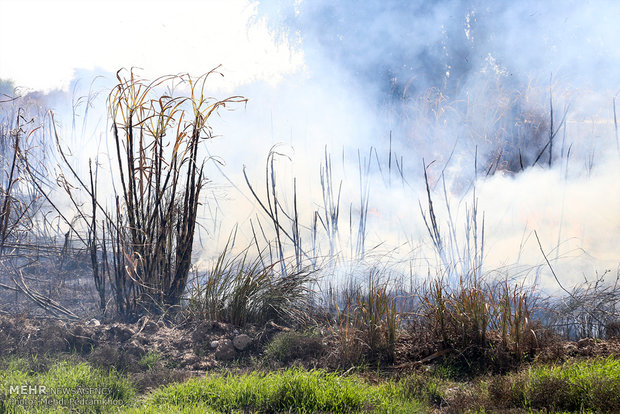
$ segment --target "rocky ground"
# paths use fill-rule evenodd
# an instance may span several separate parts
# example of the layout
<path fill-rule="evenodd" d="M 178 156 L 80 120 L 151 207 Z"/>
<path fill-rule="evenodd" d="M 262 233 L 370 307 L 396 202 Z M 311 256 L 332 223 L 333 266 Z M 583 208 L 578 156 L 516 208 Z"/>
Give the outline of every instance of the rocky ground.
<path fill-rule="evenodd" d="M 0 356 L 39 354 L 77 354 L 95 362 L 102 362 L 108 365 L 120 365 L 131 368 L 149 353 L 156 354 L 170 366 L 191 371 L 206 371 L 228 366 L 232 363 L 250 365 L 252 358 L 260 357 L 269 341 L 278 333 L 290 330 L 271 322 L 262 327 L 248 326 L 243 329 L 224 323 L 208 321 L 196 323 L 186 323 L 175 326 L 168 322 L 145 317 L 133 324 L 117 323 L 101 324 L 97 319 L 81 322 L 67 322 L 50 319 L 29 319 L 0 315 Z M 542 357 L 548 360 L 575 357 L 586 357 L 620 355 L 620 337 L 608 340 L 583 339 L 579 341 L 558 341 L 555 346 L 548 348 Z M 397 360 L 393 362 L 392 367 L 405 367 L 420 361 L 411 361 L 407 349 L 416 346 L 404 336 L 397 346 Z M 332 339 L 326 334 L 321 344 L 325 348 L 332 346 Z M 314 365 L 329 365 L 329 361 L 313 360 Z M 329 349 L 325 349 L 322 355 L 327 357 Z M 304 359 L 303 348 L 298 357 Z M 431 357 L 427 362 L 433 362 Z"/>
<path fill-rule="evenodd" d="M 43 354 L 76 353 L 82 355 L 95 355 L 109 353 L 119 353 L 129 360 L 139 360 L 150 352 L 155 352 L 175 366 L 194 370 L 209 370 L 229 361 L 241 359 L 258 352 L 261 345 L 278 332 L 289 329 L 270 323 L 260 328 L 250 326 L 242 330 L 233 326 L 217 322 L 204 322 L 177 326 L 145 317 L 133 324 L 116 323 L 102 324 L 96 319 L 85 322 L 67 322 L 55 320 L 16 318 L 0 315 L 0 354 L 4 356 L 30 354 Z"/>

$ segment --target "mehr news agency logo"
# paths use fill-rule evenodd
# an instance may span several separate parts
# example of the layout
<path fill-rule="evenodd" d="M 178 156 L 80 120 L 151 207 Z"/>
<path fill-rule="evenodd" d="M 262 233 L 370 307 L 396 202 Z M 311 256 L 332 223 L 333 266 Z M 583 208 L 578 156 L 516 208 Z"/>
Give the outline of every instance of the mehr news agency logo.
<path fill-rule="evenodd" d="M 112 389 L 107 387 L 51 387 L 43 385 L 8 385 L 8 391 L 7 396 L 17 396 L 6 402 L 16 405 L 59 405 L 64 406 L 79 405 L 83 406 L 88 405 L 125 405 L 124 401 L 107 397 L 112 394 Z"/>

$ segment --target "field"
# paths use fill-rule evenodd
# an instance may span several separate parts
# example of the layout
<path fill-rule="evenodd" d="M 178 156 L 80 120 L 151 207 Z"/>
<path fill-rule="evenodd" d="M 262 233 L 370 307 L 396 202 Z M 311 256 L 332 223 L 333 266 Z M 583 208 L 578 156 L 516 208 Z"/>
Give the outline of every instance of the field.
<path fill-rule="evenodd" d="M 598 38 L 602 51 L 612 30 L 602 17 L 589 37 L 565 27 L 552 12 L 547 21 L 514 5 L 496 14 L 491 8 L 456 6 L 370 6 L 339 15 L 354 4 L 312 6 L 295 1 L 295 13 L 280 41 L 306 52 L 307 66 L 290 76 L 223 87 L 224 66 L 199 74 L 155 75 L 135 67 L 93 77 L 86 88 L 75 80 L 70 91 L 23 91 L 13 81 L 0 79 L 0 413 L 60 412 L 201 413 L 620 413 L 620 146 L 614 72 L 583 75 L 593 61 L 607 65 L 616 56 L 607 50 L 589 59 L 591 43 L 574 57 L 564 43 Z M 519 54 L 522 36 L 490 36 L 517 18 L 540 36 Z M 443 23 L 435 41 L 421 17 Z M 359 49 L 359 38 L 374 43 L 375 56 Z M 559 75 L 539 72 L 532 67 L 556 68 L 547 61 L 560 65 Z M 309 31 L 321 41 L 293 41 Z M 333 46 L 326 55 L 315 53 L 324 42 Z M 419 23 L 404 21 L 394 10 L 401 10 Z M 256 18 L 256 3 L 247 12 Z"/>
<path fill-rule="evenodd" d="M 556 281 L 560 297 L 537 291 L 537 279 L 520 276 L 517 265 L 501 271 L 483 271 L 485 256 L 485 216 L 479 210 L 474 186 L 472 205 L 466 209 L 465 232 L 461 233 L 444 185 L 445 211 L 435 203 L 438 195 L 426 164 L 422 182 L 426 193 L 419 205 L 435 261 L 402 271 L 402 263 L 367 245 L 368 192 L 361 174 L 357 233 L 344 240 L 339 229 L 342 182 L 336 191 L 329 153 L 321 169 L 323 208 L 315 211 L 311 227 L 300 222 L 301 198 L 293 185 L 291 211 L 279 199 L 291 197 L 277 188 L 276 149 L 267 158 L 266 194 L 262 197 L 244 171 L 247 187 L 265 217 L 249 222 L 252 236 L 244 249 L 238 224 L 207 268 L 192 264 L 205 164 L 199 146 L 202 134 L 211 135 L 207 120 L 218 108 L 247 102 L 242 96 L 210 101 L 202 96 L 207 77 L 165 77 L 151 84 L 130 74 L 121 78 L 108 99 L 118 170 L 112 177 L 115 203 L 99 195 L 101 161 L 88 161 L 88 173 L 81 173 L 63 145 L 55 125 L 22 124 L 28 105 L 22 98 L 9 103 L 3 128 L 5 180 L 2 231 L 2 309 L 0 339 L 3 361 L 4 411 L 31 410 L 19 404 L 53 404 L 36 410 L 150 411 L 212 412 L 453 412 L 495 410 L 534 412 L 541 410 L 613 412 L 619 408 L 618 280 L 606 273 L 569 287 L 560 281 L 537 233 L 533 231 L 544 262 L 532 268 L 537 275 L 545 267 Z M 175 80 L 188 85 L 190 95 L 155 99 L 160 83 Z M 22 385 L 69 389 L 51 401 L 37 392 L 22 401 Z M 71 389 L 104 389 L 106 398 L 92 403 L 71 399 Z M 60 193 L 44 176 L 54 161 L 61 172 L 56 178 Z M 447 233 L 443 233 L 439 214 L 447 214 Z M 58 143 L 55 150 L 44 145 L 51 139 Z M 182 121 L 192 110 L 195 119 Z"/>
<path fill-rule="evenodd" d="M 288 197 L 276 188 L 275 150 L 268 155 L 265 197 L 261 197 L 246 174 L 247 187 L 265 216 L 252 224 L 249 247 L 239 248 L 241 233 L 238 224 L 207 268 L 192 265 L 192 251 L 198 218 L 199 193 L 205 183 L 198 144 L 210 114 L 221 106 L 246 102 L 242 96 L 207 102 L 198 93 L 207 77 L 187 80 L 190 96 L 172 99 L 157 110 L 149 99 L 157 87 L 130 75 L 121 79 L 109 98 L 118 167 L 114 205 L 98 194 L 98 163 L 89 162 L 85 177 L 68 157 L 56 128 L 21 126 L 26 100 L 11 102 L 18 118 L 4 118 L 5 170 L 11 179 L 5 181 L 0 328 L 2 412 L 357 412 L 614 412 L 620 409 L 620 345 L 618 319 L 618 280 L 605 273 L 570 287 L 560 281 L 537 233 L 533 232 L 544 261 L 531 270 L 548 269 L 558 284 L 554 295 L 543 292 L 515 266 L 499 271 L 484 271 L 484 215 L 478 211 L 476 198 L 465 216 L 465 234 L 458 231 L 444 184 L 445 211 L 434 202 L 438 196 L 425 165 L 420 209 L 436 264 L 426 264 L 402 273 L 402 263 L 367 246 L 368 199 L 362 196 L 357 235 L 344 239 L 339 232 L 340 189 L 334 189 L 329 153 L 320 171 L 324 209 L 315 211 L 313 227 L 300 223 L 296 187 L 290 213 L 279 199 Z M 44 177 L 53 155 L 62 173 L 58 178 L 60 197 Z M 438 214 L 448 214 L 447 233 L 443 233 Z M 185 113 L 194 109 L 195 120 L 180 124 Z M 58 143 L 55 151 L 42 145 L 51 138 Z M 176 128 L 176 135 L 166 134 L 165 126 Z"/>
<path fill-rule="evenodd" d="M 553 362 L 538 361 L 503 374 L 489 374 L 468 378 L 457 375 L 450 363 L 436 364 L 417 370 L 400 366 L 386 367 L 359 366 L 345 371 L 332 368 L 321 361 L 320 338 L 288 332 L 278 334 L 263 353 L 250 350 L 238 354 L 233 362 L 224 365 L 209 360 L 208 352 L 192 361 L 167 357 L 155 351 L 129 352 L 121 346 L 87 353 L 74 352 L 60 357 L 42 353 L 25 357 L 3 357 L 0 385 L 8 391 L 0 401 L 1 412 L 211 412 L 215 413 L 248 412 L 266 413 L 285 412 L 381 413 L 462 412 L 615 412 L 619 409 L 620 367 L 618 356 L 620 345 L 618 341 L 580 343 L 557 352 Z M 294 368 L 288 367 L 291 357 L 295 358 Z M 303 340 L 303 348 L 294 346 Z"/>

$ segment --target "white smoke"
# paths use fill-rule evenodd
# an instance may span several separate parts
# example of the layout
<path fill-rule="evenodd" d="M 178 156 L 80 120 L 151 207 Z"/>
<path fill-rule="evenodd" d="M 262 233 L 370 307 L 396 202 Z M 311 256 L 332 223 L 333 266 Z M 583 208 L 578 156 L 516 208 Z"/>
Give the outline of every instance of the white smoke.
<path fill-rule="evenodd" d="M 0 77 L 10 77 L 33 89 L 49 89 L 51 79 L 60 80 L 68 99 L 80 94 L 66 87 L 75 72 L 81 79 L 82 95 L 94 73 L 106 75 L 101 90 L 114 81 L 114 71 L 120 67 L 141 66 L 145 77 L 181 72 L 200 74 L 223 62 L 224 79 L 213 84 L 212 95 L 242 95 L 249 98 L 248 107 L 222 113 L 211 122 L 218 137 L 207 144 L 209 153 L 226 161 L 223 167 L 209 166 L 210 187 L 206 191 L 199 263 L 217 255 L 236 223 L 240 238 L 250 243 L 250 221 L 269 225 L 244 183 L 243 166 L 254 188 L 265 195 L 265 163 L 270 149 L 275 146 L 291 158 L 277 157 L 278 186 L 282 204 L 290 213 L 293 201 L 293 177 L 297 180 L 298 205 L 304 245 L 309 246 L 314 211 L 324 215 L 320 174 L 327 150 L 333 166 L 335 192 L 342 181 L 338 250 L 351 259 L 358 241 L 360 212 L 364 211 L 364 194 L 368 195 L 368 214 L 364 237 L 367 256 L 380 261 L 393 260 L 422 274 L 437 263 L 419 208 L 427 208 L 422 159 L 426 162 L 440 229 L 447 241 L 451 225 L 458 236 L 456 258 L 464 255 L 466 211 L 472 208 L 475 184 L 480 224 L 485 217 L 485 271 L 519 265 L 539 271 L 544 260 L 532 232 L 536 231 L 557 271 L 570 281 L 619 265 L 620 196 L 617 143 L 611 101 L 620 88 L 620 54 L 618 50 L 620 7 L 616 2 L 583 2 L 397 1 L 314 1 L 210 3 L 203 9 L 194 2 L 114 4 L 96 9 L 71 3 L 59 33 L 50 29 L 52 9 L 33 14 L 42 35 L 55 36 L 49 52 L 26 53 L 23 60 L 0 60 Z M 76 136 L 105 140 L 105 111 L 101 106 L 90 110 L 88 126 Z M 554 129 L 551 163 L 548 150 L 552 104 Z M 5 39 L 0 41 L 2 53 L 17 53 Z M 2 11 L 13 11 L 18 3 L 2 1 Z M 70 111 L 65 111 L 65 136 L 70 133 Z M 121 20 L 115 10 L 127 8 L 121 15 L 138 17 Z M 35 64 L 37 59 L 47 62 L 45 71 Z M 37 42 L 29 40 L 21 43 L 25 50 Z M 12 28 L 2 25 L 0 39 Z M 101 70 L 72 72 L 76 68 Z"/>

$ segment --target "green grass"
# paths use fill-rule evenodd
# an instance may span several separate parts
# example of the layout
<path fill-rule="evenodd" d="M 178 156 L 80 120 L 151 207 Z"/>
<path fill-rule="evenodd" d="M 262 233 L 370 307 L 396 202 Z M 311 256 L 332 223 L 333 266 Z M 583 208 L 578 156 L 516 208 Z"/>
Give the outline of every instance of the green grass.
<path fill-rule="evenodd" d="M 579 361 L 571 361 L 560 364 L 544 365 L 535 365 L 527 369 L 505 375 L 500 375 L 479 379 L 473 382 L 449 385 L 454 389 L 459 388 L 446 402 L 453 407 L 454 412 L 468 411 L 475 412 L 492 412 L 506 410 L 517 412 L 555 412 L 578 413 L 590 412 L 603 413 L 620 413 L 620 359 L 609 357 L 605 359 L 595 358 Z"/>
<path fill-rule="evenodd" d="M 529 380 L 525 390 L 526 404 L 532 408 L 544 408 L 569 411 L 592 410 L 596 412 L 620 412 L 620 360 L 611 357 L 606 359 L 597 359 L 550 366 L 531 368 L 529 374 Z"/>
<path fill-rule="evenodd" d="M 129 414 L 159 414 L 163 413 L 170 414 L 221 414 L 222 412 L 214 409 L 204 403 L 197 403 L 193 405 L 178 406 L 173 404 L 151 405 L 144 405 L 123 409 L 122 412 Z"/>
<path fill-rule="evenodd" d="M 400 384 L 389 382 L 379 385 L 370 385 L 354 377 L 346 377 L 320 371 L 308 371 L 297 369 L 293 369 L 282 372 L 259 373 L 255 372 L 239 376 L 235 375 L 216 375 L 172 385 L 158 390 L 149 396 L 143 407 L 154 410 L 172 406 L 190 412 L 208 407 L 219 412 L 228 413 L 237 412 L 276 413 L 282 412 L 301 413 L 327 412 L 332 413 L 361 413 L 365 412 L 384 413 L 417 413 L 425 411 L 424 406 L 418 401 L 406 397 L 406 392 Z"/>
<path fill-rule="evenodd" d="M 130 378 L 116 372 L 99 370 L 84 362 L 37 359 L 12 359 L 0 361 L 0 413 L 66 413 L 70 412 L 99 413 L 105 412 L 142 413 L 291 413 L 417 413 L 430 412 L 433 407 L 447 407 L 449 412 L 493 412 L 505 410 L 516 413 L 561 412 L 571 413 L 584 412 L 609 413 L 620 412 L 620 359 L 610 357 L 566 362 L 562 364 L 535 365 L 520 371 L 502 375 L 480 377 L 473 381 L 458 383 L 431 372 L 414 373 L 398 381 L 387 379 L 372 385 L 357 376 L 296 368 L 283 371 L 213 374 L 161 387 L 147 394 L 138 396 Z M 51 389 L 105 388 L 105 395 L 71 395 L 70 391 L 52 395 Z M 20 395 L 10 391 L 10 386 L 46 386 L 47 395 Z M 121 407 L 100 402 L 93 404 L 66 403 L 70 399 L 98 399 L 105 398 L 123 402 Z M 18 399 L 26 399 L 39 404 L 26 406 L 18 404 Z M 55 400 L 55 404 L 43 405 L 43 398 Z M 65 404 L 57 403 L 60 398 L 65 399 Z"/>
<path fill-rule="evenodd" d="M 107 372 L 99 370 L 84 362 L 60 361 L 48 361 L 44 364 L 37 363 L 36 359 L 13 359 L 0 362 L 0 413 L 55 413 L 78 412 L 93 413 L 108 412 L 149 413 L 230 413 L 234 412 L 263 413 L 289 412 L 294 413 L 360 413 L 364 412 L 385 413 L 417 413 L 426 411 L 424 405 L 412 397 L 401 384 L 389 381 L 379 385 L 371 385 L 356 377 L 323 372 L 294 369 L 278 372 L 254 372 L 247 374 L 210 375 L 160 388 L 145 396 L 137 397 L 134 388 L 129 379 L 113 370 Z M 52 389 L 105 388 L 105 395 L 72 395 L 70 391 L 52 394 Z M 45 386 L 46 394 L 18 395 L 10 386 Z M 105 402 L 81 404 L 67 401 L 81 398 L 93 400 L 104 398 L 118 400 L 124 404 L 120 409 Z M 31 404 L 27 406 L 19 403 L 19 399 L 27 399 Z M 54 400 L 49 406 L 46 400 Z"/>
<path fill-rule="evenodd" d="M 150 370 L 154 368 L 162 359 L 161 354 L 155 351 L 151 351 L 146 354 L 138 361 L 138 365 L 142 368 L 146 370 Z"/>
<path fill-rule="evenodd" d="M 134 388 L 128 380 L 113 370 L 106 372 L 94 368 L 87 363 L 78 363 L 66 361 L 55 361 L 43 372 L 33 371 L 31 362 L 24 359 L 13 359 L 8 361 L 4 361 L 3 368 L 0 372 L 0 413 L 63 412 L 71 412 L 71 409 L 86 413 L 99 412 L 110 409 L 109 400 L 114 400 L 116 404 L 127 404 L 132 400 L 135 394 Z M 13 387 L 19 386 L 36 387 L 37 394 L 33 393 L 19 394 Z M 87 389 L 91 394 L 81 394 Z"/>
<path fill-rule="evenodd" d="M 322 340 L 320 336 L 311 332 L 300 333 L 295 331 L 287 331 L 278 333 L 265 348 L 264 356 L 266 360 L 273 361 L 277 361 L 281 363 L 289 363 L 297 359 L 302 359 L 310 357 L 318 357 L 323 351 L 323 347 Z"/>

